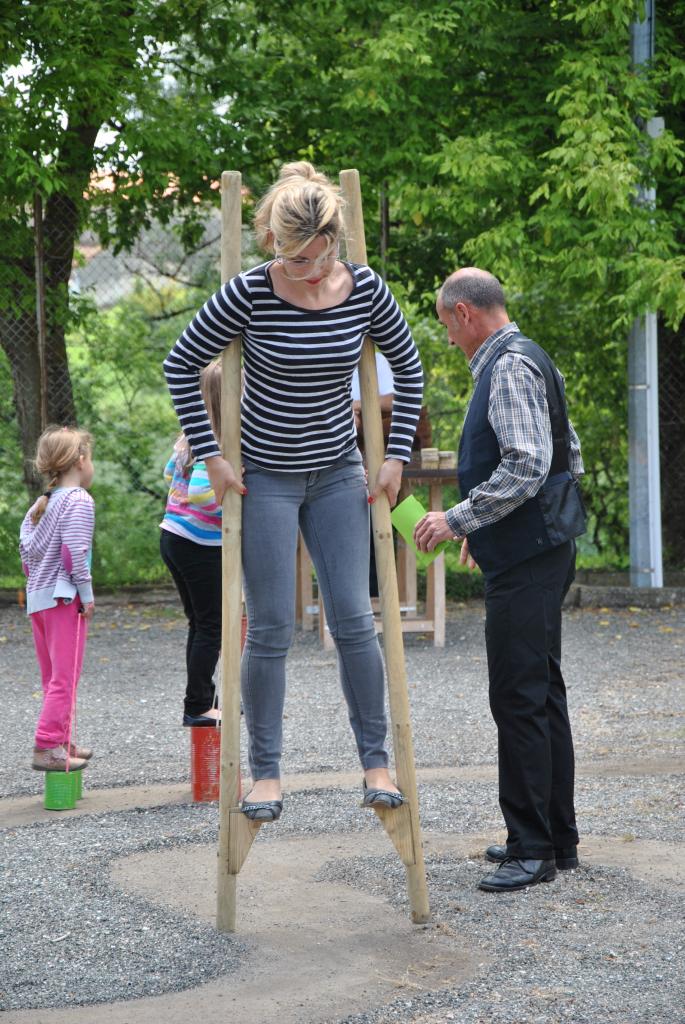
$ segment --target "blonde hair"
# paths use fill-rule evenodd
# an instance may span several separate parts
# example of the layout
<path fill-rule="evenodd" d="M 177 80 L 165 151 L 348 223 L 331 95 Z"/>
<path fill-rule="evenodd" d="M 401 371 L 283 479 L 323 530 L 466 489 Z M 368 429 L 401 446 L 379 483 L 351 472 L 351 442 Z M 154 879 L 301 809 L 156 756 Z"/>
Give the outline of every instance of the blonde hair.
<path fill-rule="evenodd" d="M 222 392 L 221 359 L 220 357 L 206 366 L 200 373 L 200 389 L 207 412 L 212 430 L 219 444 L 221 443 L 221 398 Z M 176 464 L 181 472 L 192 466 L 195 460 L 185 434 L 181 432 L 174 446 L 174 451 L 176 455 Z"/>
<path fill-rule="evenodd" d="M 254 221 L 254 225 L 258 244 L 267 251 L 274 252 L 276 243 L 280 253 L 288 257 L 295 257 L 308 245 L 319 237 L 323 237 L 333 242 L 337 241 L 342 227 L 342 213 L 344 202 L 339 189 L 323 174 L 319 172 L 307 160 L 282 165 L 278 178 L 258 204 Z"/>
<path fill-rule="evenodd" d="M 51 492 L 57 486 L 60 477 L 73 467 L 81 457 L 91 454 L 93 445 L 92 436 L 86 431 L 71 427 L 50 426 L 41 435 L 38 441 L 34 467 L 47 479 L 46 491 L 33 506 L 31 513 L 31 520 L 35 526 L 45 512 Z"/>

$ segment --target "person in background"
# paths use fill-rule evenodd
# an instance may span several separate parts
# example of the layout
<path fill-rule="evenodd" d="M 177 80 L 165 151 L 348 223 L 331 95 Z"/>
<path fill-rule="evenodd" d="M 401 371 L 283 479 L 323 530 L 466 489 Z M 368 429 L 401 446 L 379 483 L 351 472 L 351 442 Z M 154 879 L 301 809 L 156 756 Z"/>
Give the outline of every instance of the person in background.
<path fill-rule="evenodd" d="M 385 414 L 384 419 L 392 412 L 393 398 L 393 377 L 391 368 L 387 360 L 380 352 L 376 352 L 375 356 L 379 398 L 381 413 Z M 361 394 L 358 368 L 355 368 L 351 385 L 352 405 L 358 437 L 361 441 L 363 436 L 361 413 Z"/>
<path fill-rule="evenodd" d="M 188 623 L 185 657 L 187 681 L 184 702 L 183 726 L 216 726 L 220 718 L 216 702 L 214 675 L 221 648 L 222 576 L 222 510 L 211 487 L 205 462 L 194 457 L 185 433 L 180 433 L 164 473 L 169 489 L 165 513 L 161 523 L 160 552 L 177 588 Z M 214 437 L 221 437 L 221 362 L 217 360 L 208 365 L 200 374 L 200 389 Z"/>
<path fill-rule="evenodd" d="M 524 336 L 507 314 L 502 286 L 493 275 L 476 267 L 460 268 L 445 281 L 437 296 L 437 315 L 447 330 L 448 344 L 462 349 L 475 382 L 459 446 L 458 474 L 462 500 L 446 512 L 429 512 L 414 528 L 418 549 L 430 552 L 442 539 L 462 539 L 462 562 L 477 563 L 485 577 L 486 638 L 491 710 L 498 729 L 499 799 L 507 830 L 506 846 L 490 845 L 485 856 L 501 866 L 478 883 L 481 890 L 506 893 L 555 878 L 556 870 L 576 867 L 578 837 L 574 806 L 574 751 L 561 663 L 562 603 L 575 574 L 576 537 L 585 531 L 585 515 L 576 480 L 584 471 L 578 438 L 568 418 L 563 379 L 546 351 Z"/>
<path fill-rule="evenodd" d="M 306 161 L 283 166 L 279 179 L 260 202 L 254 222 L 259 243 L 274 256 L 231 279 L 200 309 L 164 362 L 168 384 L 181 424 L 197 459 L 204 459 L 218 501 L 229 487 L 243 496 L 242 559 L 248 628 L 241 666 L 241 685 L 253 784 L 241 806 L 248 817 L 262 821 L 275 821 L 282 813 L 280 770 L 286 656 L 292 639 L 295 617 L 295 557 L 299 529 L 314 563 L 331 632 L 338 650 L 341 680 L 362 767 L 365 805 L 395 808 L 404 801 L 388 771 L 383 663 L 375 632 L 369 594 L 369 504 L 384 490 L 392 506 L 400 489 L 403 464 L 409 460 L 422 397 L 422 367 L 408 325 L 384 281 L 368 267 L 339 259 L 343 201 L 337 188 Z M 383 465 L 367 489 L 351 404 L 351 380 L 367 334 L 390 361 L 395 383 L 392 425 Z M 241 406 L 243 479 L 239 469 L 223 458 L 204 409 L 198 385 L 199 371 L 241 333 L 245 375 Z"/>
<path fill-rule="evenodd" d="M 375 357 L 380 407 L 381 411 L 384 436 L 384 440 L 387 444 L 391 420 L 393 401 L 393 377 L 391 368 L 386 358 L 379 352 L 375 352 Z M 355 418 L 355 426 L 357 433 L 357 442 L 363 455 L 364 451 L 363 436 L 363 426 L 361 408 L 361 393 L 358 368 L 356 368 L 353 375 L 351 388 L 353 413 Z M 377 576 L 375 556 L 375 546 L 371 538 L 370 547 L 369 588 L 371 598 L 379 597 L 379 586 Z"/>
<path fill-rule="evenodd" d="M 42 683 L 43 701 L 36 729 L 32 768 L 43 771 L 82 770 L 94 751 L 76 745 L 72 738 L 77 686 L 81 671 L 89 623 L 94 613 L 94 599 L 90 567 L 94 528 L 94 502 L 88 491 L 93 481 L 92 438 L 87 432 L 75 428 L 52 426 L 39 437 L 35 461 L 36 468 L 47 480 L 46 490 L 29 509 L 20 527 L 20 554 L 27 579 L 26 601 Z"/>

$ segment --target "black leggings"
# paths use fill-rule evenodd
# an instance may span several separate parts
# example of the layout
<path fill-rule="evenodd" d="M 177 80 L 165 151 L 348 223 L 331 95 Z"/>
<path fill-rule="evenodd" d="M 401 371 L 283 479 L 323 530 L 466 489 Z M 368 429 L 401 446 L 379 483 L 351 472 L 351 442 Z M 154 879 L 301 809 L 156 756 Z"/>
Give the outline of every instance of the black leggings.
<path fill-rule="evenodd" d="M 186 650 L 187 684 L 184 705 L 185 714 L 194 716 L 201 715 L 213 706 L 215 695 L 213 675 L 219 657 L 221 642 L 221 612 L 222 592 L 221 547 L 198 544 L 162 529 L 160 544 L 161 557 L 169 569 L 179 593 L 188 622 L 188 634 Z"/>

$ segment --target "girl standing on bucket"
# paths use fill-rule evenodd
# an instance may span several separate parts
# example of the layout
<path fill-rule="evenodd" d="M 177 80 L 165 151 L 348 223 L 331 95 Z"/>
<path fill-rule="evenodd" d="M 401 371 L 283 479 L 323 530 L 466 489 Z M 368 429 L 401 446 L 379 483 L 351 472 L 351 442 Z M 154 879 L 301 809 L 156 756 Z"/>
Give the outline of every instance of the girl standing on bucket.
<path fill-rule="evenodd" d="M 76 746 L 71 737 L 77 685 L 81 670 L 89 622 L 95 610 L 90 567 L 94 526 L 94 502 L 88 492 L 94 476 L 91 436 L 84 431 L 67 427 L 50 427 L 39 437 L 35 466 L 48 480 L 46 491 L 27 512 L 20 530 L 20 554 L 27 579 L 26 600 L 43 687 L 43 703 L 36 730 L 32 767 L 46 772 L 83 769 L 92 755 L 92 750 Z"/>
<path fill-rule="evenodd" d="M 261 202 L 254 222 L 259 242 L 274 258 L 232 278 L 201 309 L 167 357 L 165 370 L 172 399 L 195 456 L 204 459 L 218 501 L 229 487 L 243 495 L 242 562 L 249 628 L 241 664 L 242 703 L 249 735 L 249 756 L 253 785 L 241 808 L 253 820 L 274 821 L 282 814 L 280 767 L 286 655 L 292 639 L 295 615 L 295 552 L 300 529 L 315 566 L 330 628 L 338 651 L 341 680 L 364 774 L 364 804 L 397 808 L 404 800 L 388 773 L 383 666 L 369 598 L 369 503 L 383 490 L 394 505 L 400 487 L 403 463 L 409 460 L 422 397 L 422 370 L 417 350 L 398 305 L 382 279 L 368 267 L 343 261 L 337 253 L 342 225 L 342 200 L 338 189 L 307 162 L 284 165 L 280 177 Z M 392 426 L 383 464 L 368 493 L 352 414 L 351 381 L 367 333 L 387 357 L 394 375 Z M 223 457 L 208 422 L 198 384 L 199 372 L 239 334 L 243 337 L 244 383 L 241 403 L 243 476 Z"/>
<path fill-rule="evenodd" d="M 220 715 L 215 705 L 215 688 L 213 677 L 221 647 L 222 570 L 221 538 L 222 510 L 211 487 L 204 461 L 195 459 L 185 435 L 181 433 L 165 470 L 165 478 L 170 485 L 165 514 L 161 524 L 160 552 L 178 590 L 188 622 L 186 653 L 187 684 L 184 705 L 183 726 L 215 726 Z M 214 436 L 221 436 L 221 363 L 217 360 L 204 369 L 200 378 L 200 389 Z"/>

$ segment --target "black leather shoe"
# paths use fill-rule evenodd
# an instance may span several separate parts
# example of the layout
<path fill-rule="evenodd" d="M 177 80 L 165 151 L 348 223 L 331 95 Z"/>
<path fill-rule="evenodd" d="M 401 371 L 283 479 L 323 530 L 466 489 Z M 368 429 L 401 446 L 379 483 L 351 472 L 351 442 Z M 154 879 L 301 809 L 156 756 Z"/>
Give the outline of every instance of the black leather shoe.
<path fill-rule="evenodd" d="M 577 853 L 577 847 L 555 849 L 555 860 L 557 869 L 561 870 L 565 870 L 577 868 L 579 864 Z M 487 860 L 493 863 L 503 863 L 508 856 L 507 849 L 505 846 L 497 845 L 491 845 L 486 849 L 485 854 Z"/>
<path fill-rule="evenodd" d="M 479 883 L 478 888 L 490 892 L 508 892 L 520 890 L 539 883 L 552 881 L 556 876 L 556 868 L 554 860 L 537 860 L 512 858 L 508 857 L 495 872 L 484 877 Z"/>
<path fill-rule="evenodd" d="M 568 848 L 555 849 L 555 860 L 557 869 L 564 870 L 577 868 L 579 864 L 577 853 L 577 847 L 573 846 Z"/>

